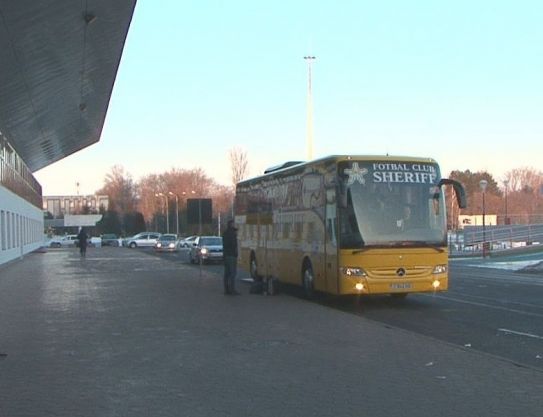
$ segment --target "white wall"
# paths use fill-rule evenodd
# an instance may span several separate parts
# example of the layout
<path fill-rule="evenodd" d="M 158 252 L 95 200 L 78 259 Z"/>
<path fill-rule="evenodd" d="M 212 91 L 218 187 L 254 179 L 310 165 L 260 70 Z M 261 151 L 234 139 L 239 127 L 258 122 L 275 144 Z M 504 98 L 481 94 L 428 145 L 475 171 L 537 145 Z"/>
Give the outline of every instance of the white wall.
<path fill-rule="evenodd" d="M 458 223 L 459 229 L 463 229 L 465 225 L 466 226 L 483 226 L 483 214 L 478 215 L 458 215 Z M 485 214 L 485 225 L 488 226 L 497 225 L 497 214 Z"/>
<path fill-rule="evenodd" d="M 12 192 L 0 185 L 0 265 L 12 260 L 23 257 L 26 254 L 43 246 L 44 241 L 43 216 L 43 211 L 39 208 L 34 206 Z"/>

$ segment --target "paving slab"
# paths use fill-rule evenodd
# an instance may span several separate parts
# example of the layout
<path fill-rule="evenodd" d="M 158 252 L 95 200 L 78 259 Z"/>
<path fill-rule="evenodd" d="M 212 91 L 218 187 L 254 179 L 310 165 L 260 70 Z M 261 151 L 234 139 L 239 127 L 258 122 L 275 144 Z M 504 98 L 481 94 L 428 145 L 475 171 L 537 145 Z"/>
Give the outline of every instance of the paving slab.
<path fill-rule="evenodd" d="M 62 249 L 33 254 L 0 269 L 0 417 L 47 416 L 295 416 L 543 416 L 543 373 L 536 369 L 521 367 L 505 360 L 398 329 L 286 295 L 270 296 L 248 295 L 248 287 L 240 284 L 241 296 L 223 296 L 221 276 L 188 264 L 172 262 L 137 250 L 104 247 L 89 250 L 86 260 L 80 258 L 76 250 Z"/>

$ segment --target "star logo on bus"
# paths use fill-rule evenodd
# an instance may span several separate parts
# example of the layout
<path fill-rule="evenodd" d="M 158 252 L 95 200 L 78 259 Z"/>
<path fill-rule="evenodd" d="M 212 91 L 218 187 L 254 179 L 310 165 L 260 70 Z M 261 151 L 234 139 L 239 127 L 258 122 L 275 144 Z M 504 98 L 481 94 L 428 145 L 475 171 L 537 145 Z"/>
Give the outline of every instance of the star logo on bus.
<path fill-rule="evenodd" d="M 365 185 L 365 182 L 364 175 L 368 173 L 368 170 L 365 168 L 360 168 L 358 164 L 358 162 L 353 162 L 352 167 L 348 169 L 344 169 L 344 173 L 349 176 L 348 180 L 347 185 L 351 185 L 357 182 L 361 183 L 361 184 Z"/>

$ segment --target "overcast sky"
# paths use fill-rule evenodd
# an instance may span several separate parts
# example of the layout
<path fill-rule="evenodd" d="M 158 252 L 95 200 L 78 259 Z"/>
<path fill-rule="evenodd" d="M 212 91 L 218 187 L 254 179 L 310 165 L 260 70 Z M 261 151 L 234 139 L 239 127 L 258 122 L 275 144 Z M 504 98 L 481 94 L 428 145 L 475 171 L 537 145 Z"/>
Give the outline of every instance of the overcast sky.
<path fill-rule="evenodd" d="M 508 170 L 525 166 L 543 170 L 543 23 L 543 1 L 470 0 L 364 1 L 222 1 L 138 0 L 100 142 L 37 172 L 45 195 L 76 193 L 76 182 L 80 183 L 80 193 L 92 193 L 102 186 L 104 177 L 113 165 L 121 165 L 137 180 L 148 173 L 161 173 L 172 168 L 202 168 L 219 183 L 230 184 L 228 150 L 236 145 L 247 151 L 251 176 L 260 174 L 264 168 L 288 160 L 306 160 L 306 104 L 308 70 L 304 55 L 313 55 L 314 157 L 332 154 L 390 154 L 434 157 L 441 165 L 444 176 L 454 169 L 487 170 L 499 181 Z"/>

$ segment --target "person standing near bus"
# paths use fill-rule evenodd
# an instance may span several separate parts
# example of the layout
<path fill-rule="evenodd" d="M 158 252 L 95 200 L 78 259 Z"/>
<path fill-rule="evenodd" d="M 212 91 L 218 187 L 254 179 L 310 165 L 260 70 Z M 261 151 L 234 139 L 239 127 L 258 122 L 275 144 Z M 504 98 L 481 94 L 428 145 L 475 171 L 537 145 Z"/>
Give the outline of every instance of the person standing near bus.
<path fill-rule="evenodd" d="M 225 295 L 238 295 L 241 294 L 235 290 L 235 283 L 237 271 L 238 244 L 237 239 L 237 230 L 234 226 L 234 220 L 228 220 L 227 227 L 222 236 L 223 244 L 224 272 L 224 291 Z"/>
<path fill-rule="evenodd" d="M 85 257 L 86 255 L 87 243 L 88 237 L 86 231 L 84 227 L 82 227 L 79 232 L 77 236 L 79 249 L 80 249 L 80 253 L 81 257 Z"/>

